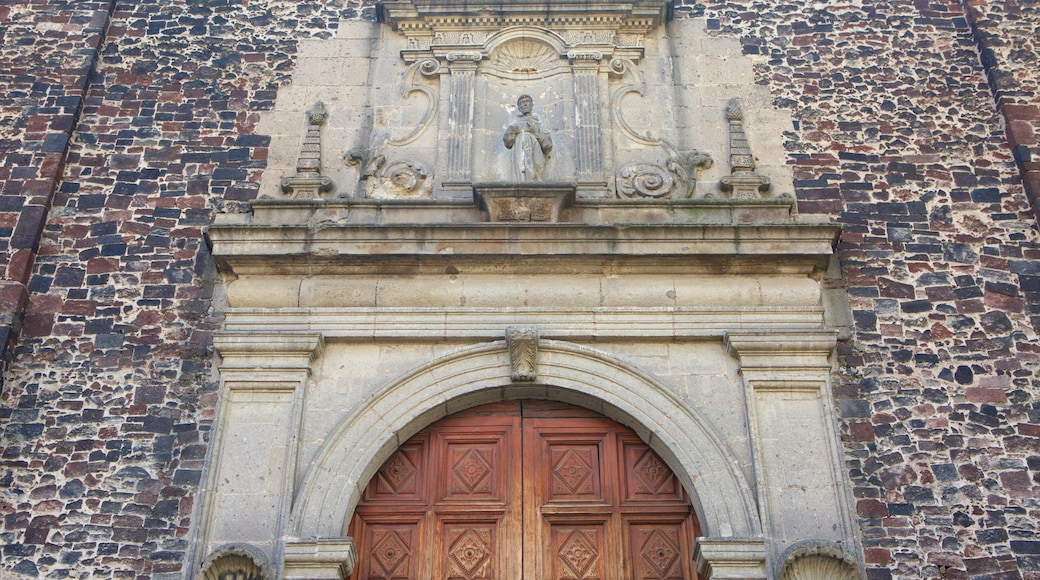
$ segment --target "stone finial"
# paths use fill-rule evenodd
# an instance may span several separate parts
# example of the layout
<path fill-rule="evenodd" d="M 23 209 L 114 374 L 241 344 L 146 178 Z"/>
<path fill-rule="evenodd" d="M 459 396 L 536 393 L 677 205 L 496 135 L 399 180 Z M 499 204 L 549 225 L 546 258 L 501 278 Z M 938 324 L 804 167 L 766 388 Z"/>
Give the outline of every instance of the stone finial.
<path fill-rule="evenodd" d="M 769 178 L 755 173 L 755 160 L 743 126 L 744 117 L 743 108 L 739 98 L 734 98 L 728 104 L 726 110 L 726 118 L 729 123 L 730 139 L 730 157 L 731 175 L 724 176 L 721 181 L 721 186 L 724 191 L 730 191 L 733 198 L 744 199 L 760 197 L 762 193 L 768 190 L 770 186 Z"/>
<path fill-rule="evenodd" d="M 320 198 L 320 193 L 329 191 L 332 187 L 332 182 L 329 177 L 321 175 L 321 128 L 327 119 L 327 110 L 324 104 L 319 101 L 306 113 L 308 126 L 296 167 L 296 174 L 282 179 L 281 185 L 283 192 L 295 198 Z"/>
<path fill-rule="evenodd" d="M 508 327 L 506 331 L 506 340 L 511 362 L 511 380 L 515 382 L 529 382 L 536 380 L 536 368 L 537 350 L 539 337 L 537 328 L 532 327 Z"/>

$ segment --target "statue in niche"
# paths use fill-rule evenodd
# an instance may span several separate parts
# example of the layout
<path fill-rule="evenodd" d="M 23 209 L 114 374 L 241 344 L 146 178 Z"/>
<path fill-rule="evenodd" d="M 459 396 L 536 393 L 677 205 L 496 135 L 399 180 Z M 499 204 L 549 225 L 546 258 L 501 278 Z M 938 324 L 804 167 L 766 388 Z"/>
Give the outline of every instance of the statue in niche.
<path fill-rule="evenodd" d="M 517 99 L 518 114 L 515 120 L 507 129 L 503 137 L 506 148 L 512 150 L 512 178 L 517 182 L 537 182 L 543 180 L 547 155 L 551 152 L 553 144 L 548 131 L 544 129 L 537 115 L 533 113 L 533 100 L 531 96 L 524 94 Z"/>

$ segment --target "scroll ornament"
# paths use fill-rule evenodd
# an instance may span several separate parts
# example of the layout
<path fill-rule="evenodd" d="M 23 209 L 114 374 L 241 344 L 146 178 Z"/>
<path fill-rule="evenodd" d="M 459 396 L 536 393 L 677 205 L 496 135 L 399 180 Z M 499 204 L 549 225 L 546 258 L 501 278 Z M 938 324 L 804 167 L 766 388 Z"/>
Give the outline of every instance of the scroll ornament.
<path fill-rule="evenodd" d="M 357 148 L 347 152 L 344 157 L 347 164 L 359 166 L 360 182 L 366 197 L 376 199 L 411 199 L 430 198 L 432 194 L 432 182 L 429 169 L 422 163 L 414 161 L 398 161 L 387 163 L 386 157 L 376 148 L 371 149 Z"/>
<path fill-rule="evenodd" d="M 711 156 L 701 151 L 678 152 L 663 142 L 662 143 L 672 156 L 663 165 L 644 163 L 638 163 L 625 166 L 619 172 L 617 178 L 617 188 L 619 196 L 626 199 L 653 198 L 691 198 L 696 187 L 697 171 L 712 166 Z"/>

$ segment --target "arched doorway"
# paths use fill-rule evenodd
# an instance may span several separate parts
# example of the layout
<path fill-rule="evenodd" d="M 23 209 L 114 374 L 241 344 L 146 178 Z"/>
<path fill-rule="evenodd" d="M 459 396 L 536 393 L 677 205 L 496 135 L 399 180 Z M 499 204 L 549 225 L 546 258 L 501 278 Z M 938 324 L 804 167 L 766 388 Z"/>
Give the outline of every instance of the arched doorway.
<path fill-rule="evenodd" d="M 689 499 L 671 470 L 631 429 L 593 412 L 557 402 L 524 400 L 479 406 L 431 424 L 399 447 L 368 484 L 349 527 L 360 556 L 352 579 L 576 579 L 696 579 L 691 559 L 693 543 L 699 532 Z"/>

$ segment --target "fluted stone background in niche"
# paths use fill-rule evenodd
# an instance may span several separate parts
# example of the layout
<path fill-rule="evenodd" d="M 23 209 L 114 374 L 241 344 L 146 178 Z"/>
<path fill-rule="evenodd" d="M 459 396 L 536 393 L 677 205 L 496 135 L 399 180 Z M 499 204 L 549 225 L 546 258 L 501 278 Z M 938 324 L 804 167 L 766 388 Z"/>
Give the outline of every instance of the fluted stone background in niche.
<path fill-rule="evenodd" d="M 17 576 L 180 577 L 215 400 L 209 334 L 221 324 L 201 231 L 215 212 L 245 211 L 278 155 L 296 156 L 297 145 L 276 152 L 256 125 L 298 68 L 301 42 L 334 37 L 340 19 L 373 22 L 372 4 L 341 2 L 53 2 L 0 7 L 6 26 L 1 59 L 0 228 L 4 277 L 0 308 L 8 357 L 2 396 L 3 571 Z M 1036 473 L 1040 466 L 1040 419 L 1036 417 L 1037 295 L 1040 288 L 1035 223 L 1020 178 L 1035 176 L 1038 74 L 1035 65 L 1037 12 L 1031 2 L 1005 0 L 925 3 L 898 1 L 876 3 L 717 1 L 677 4 L 676 18 L 691 18 L 705 30 L 705 42 L 734 43 L 753 66 L 750 81 L 769 92 L 757 114 L 770 118 L 769 105 L 794 118 L 779 137 L 801 214 L 823 214 L 846 227 L 839 252 L 856 322 L 854 338 L 842 343 L 834 389 L 870 579 L 1037 574 Z M 1012 122 L 1008 144 L 1001 115 Z"/>

